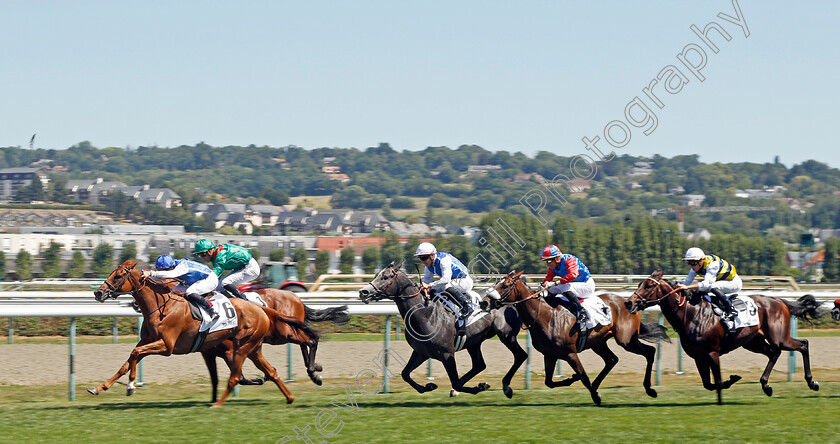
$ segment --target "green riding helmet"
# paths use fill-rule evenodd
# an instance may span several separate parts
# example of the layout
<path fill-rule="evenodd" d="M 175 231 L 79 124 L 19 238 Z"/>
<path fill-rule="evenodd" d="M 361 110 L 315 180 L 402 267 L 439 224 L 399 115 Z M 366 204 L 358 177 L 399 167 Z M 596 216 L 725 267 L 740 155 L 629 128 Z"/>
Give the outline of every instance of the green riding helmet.
<path fill-rule="evenodd" d="M 209 251 L 215 248 L 215 245 L 210 241 L 206 239 L 200 239 L 195 245 L 193 254 L 196 255 Z"/>

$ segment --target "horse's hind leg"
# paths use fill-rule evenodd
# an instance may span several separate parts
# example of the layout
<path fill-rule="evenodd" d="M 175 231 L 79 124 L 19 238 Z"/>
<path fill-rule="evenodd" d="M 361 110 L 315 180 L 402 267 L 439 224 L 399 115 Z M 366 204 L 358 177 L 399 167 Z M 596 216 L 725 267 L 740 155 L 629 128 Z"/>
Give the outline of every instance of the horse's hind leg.
<path fill-rule="evenodd" d="M 321 366 L 315 362 L 315 357 L 318 343 L 316 339 L 307 344 L 300 344 L 301 351 L 303 356 L 304 362 L 307 369 L 307 373 L 311 380 L 317 385 L 322 385 L 322 381 L 320 375 L 317 373 L 323 370 Z"/>
<path fill-rule="evenodd" d="M 216 361 L 216 356 L 210 352 L 205 351 L 201 353 L 204 360 L 210 376 L 212 388 L 212 395 L 211 404 L 217 400 L 218 388 L 218 375 Z"/>
<path fill-rule="evenodd" d="M 601 398 L 595 387 L 593 387 L 585 371 L 583 366 L 578 357 L 577 353 L 569 353 L 567 360 L 574 372 L 579 376 L 581 381 L 588 390 L 593 401 L 597 406 L 601 406 Z"/>
<path fill-rule="evenodd" d="M 482 383 L 475 387 L 466 387 L 461 384 L 457 371 L 457 365 L 455 361 L 454 354 L 448 354 L 442 361 L 443 364 L 451 383 L 452 387 L 455 391 L 468 393 L 471 394 L 476 394 L 487 389 L 489 385 Z"/>
<path fill-rule="evenodd" d="M 499 336 L 503 343 L 514 355 L 514 363 L 503 378 L 503 392 L 508 398 L 512 398 L 513 394 L 513 390 L 509 387 L 513 377 L 519 368 L 527 359 L 528 355 L 520 345 L 516 339 L 516 335 L 512 333 L 508 335 L 499 335 Z"/>
<path fill-rule="evenodd" d="M 768 357 L 768 362 L 760 379 L 762 389 L 767 396 L 772 396 L 773 390 L 769 383 L 769 378 L 773 368 L 778 359 L 781 354 L 781 350 L 777 347 L 775 347 L 765 341 L 764 337 L 756 335 L 750 342 L 744 344 L 744 348 L 753 352 L 763 354 Z"/>
<path fill-rule="evenodd" d="M 286 398 L 289 404 L 294 401 L 294 397 L 282 381 L 277 372 L 275 367 L 274 367 L 269 363 L 261 352 L 261 346 L 257 348 L 248 356 L 257 368 L 264 372 L 267 379 L 274 381 Z"/>
<path fill-rule="evenodd" d="M 611 370 L 616 365 L 619 360 L 617 356 L 609 349 L 606 342 L 603 342 L 592 347 L 593 351 L 601 357 L 605 363 L 604 367 L 592 383 L 593 390 L 597 390 L 604 379 Z"/>
<path fill-rule="evenodd" d="M 552 388 L 568 386 L 581 379 L 580 378 L 579 374 L 575 373 L 570 377 L 559 381 L 554 381 L 553 377 L 556 367 L 558 358 L 552 356 L 544 355 L 545 375 L 545 383 L 547 387 Z"/>
<path fill-rule="evenodd" d="M 229 360 L 226 358 L 225 360 L 230 370 L 230 375 L 225 390 L 217 402 L 211 405 L 211 408 L 217 408 L 222 406 L 234 388 L 240 381 L 242 377 L 242 367 L 245 360 L 258 344 L 244 344 L 235 350 Z"/>
<path fill-rule="evenodd" d="M 419 384 L 411 378 L 411 372 L 421 365 L 426 359 L 415 350 L 413 350 L 409 359 L 401 373 L 402 379 L 418 392 L 421 393 L 434 390 L 438 387 L 436 384 L 430 382 L 423 386 Z"/>
<path fill-rule="evenodd" d="M 657 391 L 651 387 L 651 375 L 653 366 L 655 359 L 656 348 L 652 346 L 643 343 L 639 340 L 638 336 L 634 335 L 627 345 L 621 344 L 627 351 L 644 356 L 646 360 L 646 367 L 643 385 L 647 395 L 653 398 L 657 398 Z"/>
<path fill-rule="evenodd" d="M 811 373 L 809 351 L 809 344 L 807 339 L 799 339 L 793 338 L 789 336 L 779 345 L 783 350 L 793 351 L 794 350 L 799 351 L 802 356 L 803 360 L 804 376 L 809 388 L 815 391 L 818 391 L 820 387 L 818 382 L 814 381 Z"/>

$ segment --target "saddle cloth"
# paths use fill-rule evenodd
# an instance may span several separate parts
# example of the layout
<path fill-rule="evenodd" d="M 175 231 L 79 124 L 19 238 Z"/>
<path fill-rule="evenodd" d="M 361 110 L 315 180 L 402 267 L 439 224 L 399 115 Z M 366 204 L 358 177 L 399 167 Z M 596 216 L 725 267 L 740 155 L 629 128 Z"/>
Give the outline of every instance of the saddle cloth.
<path fill-rule="evenodd" d="M 255 303 L 264 307 L 268 306 L 264 299 L 257 293 L 255 292 L 243 292 L 243 293 L 248 301 Z"/>
<path fill-rule="evenodd" d="M 609 325 L 612 321 L 612 313 L 609 307 L 601 298 L 596 296 L 581 300 L 581 305 L 587 313 L 588 317 L 585 327 L 587 329 L 591 329 L 598 325 Z"/>
<path fill-rule="evenodd" d="M 207 300 L 210 304 L 219 315 L 216 321 L 211 321 L 210 315 L 201 309 L 202 317 L 202 322 L 198 332 L 205 332 L 212 333 L 216 331 L 237 327 L 238 323 L 237 313 L 229 299 L 225 296 L 217 292 Z"/>
<path fill-rule="evenodd" d="M 460 328 L 460 322 L 465 322 L 465 328 L 471 325 L 488 314 L 488 312 L 479 309 L 479 308 L 476 304 L 468 302 L 470 306 L 471 312 L 469 316 L 466 319 L 457 321 Z M 460 312 L 460 307 L 446 297 L 435 291 L 433 297 L 439 299 L 448 310 L 457 316 Z"/>
<path fill-rule="evenodd" d="M 738 328 L 758 325 L 759 321 L 757 306 L 751 297 L 747 296 L 743 297 L 735 295 L 730 299 L 739 316 L 732 321 L 725 321 L 726 326 L 730 331 Z M 714 313 L 720 317 L 723 313 L 719 307 L 714 303 L 709 295 L 705 295 L 704 298 L 711 303 Z"/>

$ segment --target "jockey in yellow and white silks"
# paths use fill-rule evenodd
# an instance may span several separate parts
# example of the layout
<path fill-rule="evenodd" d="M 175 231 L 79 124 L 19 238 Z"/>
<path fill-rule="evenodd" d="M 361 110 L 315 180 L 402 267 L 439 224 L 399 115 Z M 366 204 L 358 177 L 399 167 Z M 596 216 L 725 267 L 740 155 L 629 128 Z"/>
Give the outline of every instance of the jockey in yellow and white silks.
<path fill-rule="evenodd" d="M 687 251 L 683 260 L 690 266 L 690 270 L 684 281 L 678 284 L 680 288 L 687 290 L 696 289 L 713 294 L 725 311 L 724 319 L 733 320 L 738 315 L 727 295 L 739 292 L 742 288 L 742 280 L 737 274 L 735 266 L 715 255 L 706 255 L 700 248 L 692 247 Z M 703 275 L 703 280 L 697 283 L 693 283 L 697 275 Z"/>

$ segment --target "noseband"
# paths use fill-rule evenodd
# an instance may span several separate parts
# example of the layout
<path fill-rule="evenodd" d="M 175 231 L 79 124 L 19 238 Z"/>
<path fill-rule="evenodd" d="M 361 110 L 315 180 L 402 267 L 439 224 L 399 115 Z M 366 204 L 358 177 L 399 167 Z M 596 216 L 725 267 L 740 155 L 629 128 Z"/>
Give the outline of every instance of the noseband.
<path fill-rule="evenodd" d="M 680 290 L 681 289 L 677 286 L 667 293 L 660 297 L 652 301 L 645 298 L 638 294 L 638 287 L 631 296 L 635 296 L 643 302 L 643 309 L 656 304 Z M 647 277 L 646 280 L 650 280 L 656 282 L 656 288 L 659 289 L 663 283 L 667 283 L 664 278 L 658 280 L 651 277 Z M 684 304 L 686 298 L 681 298 L 680 306 Z"/>
<path fill-rule="evenodd" d="M 144 285 L 140 282 L 136 283 L 139 287 L 127 292 L 120 290 L 120 289 L 125 283 L 125 282 L 131 278 L 131 269 L 128 268 L 122 265 L 121 264 L 118 268 L 122 270 L 126 273 L 116 284 L 112 284 L 107 280 L 103 281 L 109 290 L 105 298 L 115 298 L 123 294 L 133 294 L 142 288 Z"/>
<path fill-rule="evenodd" d="M 370 284 L 373 288 L 375 292 L 371 295 L 371 299 L 375 300 L 379 300 L 390 297 L 397 298 L 397 297 L 404 298 L 411 298 L 418 295 L 423 290 L 423 286 L 416 293 L 406 296 L 399 296 L 409 285 L 416 285 L 411 283 L 391 296 L 386 293 L 386 291 L 390 286 L 396 282 L 399 274 L 399 270 L 392 267 L 388 267 L 385 269 L 391 269 L 394 273 L 393 277 L 381 288 L 378 288 L 373 281 Z"/>

